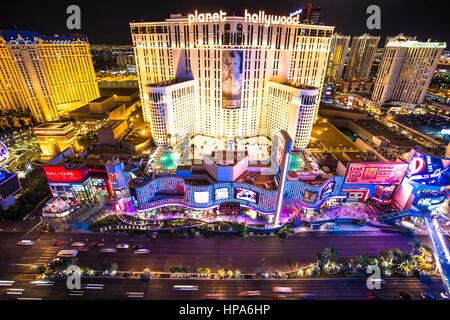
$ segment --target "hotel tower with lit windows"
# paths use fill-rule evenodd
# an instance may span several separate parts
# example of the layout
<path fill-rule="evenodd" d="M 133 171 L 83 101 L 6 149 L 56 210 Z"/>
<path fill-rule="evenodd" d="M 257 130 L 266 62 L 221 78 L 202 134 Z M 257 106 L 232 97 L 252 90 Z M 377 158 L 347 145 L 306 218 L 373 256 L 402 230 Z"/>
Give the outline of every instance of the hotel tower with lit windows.
<path fill-rule="evenodd" d="M 42 36 L 35 32 L 10 30 L 0 31 L 0 111 L 4 113 L 15 111 L 25 111 L 29 108 L 36 122 L 57 121 L 61 113 L 73 110 L 99 97 L 99 92 L 95 77 L 94 69 L 88 42 L 86 37 L 79 35 L 51 36 Z"/>
<path fill-rule="evenodd" d="M 199 134 L 218 137 L 252 136 L 266 134 L 270 137 L 278 134 L 280 130 L 285 130 L 293 137 L 295 149 L 304 149 L 309 141 L 312 126 L 317 114 L 334 27 L 318 25 L 302 25 L 291 18 L 266 15 L 262 13 L 251 15 L 246 11 L 244 16 L 227 16 L 225 12 L 212 14 L 172 15 L 163 22 L 134 22 L 130 24 L 143 107 L 144 120 L 150 123 L 153 137 L 157 145 L 173 145 L 182 140 L 186 135 Z"/>

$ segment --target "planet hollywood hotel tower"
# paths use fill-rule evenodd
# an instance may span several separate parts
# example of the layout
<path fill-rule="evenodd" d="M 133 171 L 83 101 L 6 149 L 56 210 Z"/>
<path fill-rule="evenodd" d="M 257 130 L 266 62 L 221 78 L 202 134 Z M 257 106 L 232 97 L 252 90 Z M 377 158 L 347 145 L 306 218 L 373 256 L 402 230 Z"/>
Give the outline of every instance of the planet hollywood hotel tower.
<path fill-rule="evenodd" d="M 228 16 L 226 12 L 202 13 L 196 12 L 186 15 L 172 15 L 163 22 L 130 22 L 143 108 L 144 120 L 150 123 L 153 137 L 157 145 L 174 145 L 187 135 L 198 134 L 220 137 L 250 136 L 266 134 L 270 137 L 278 134 L 280 130 L 285 130 L 293 137 L 295 149 L 304 149 L 308 144 L 312 126 L 316 117 L 328 59 L 330 43 L 334 28 L 328 26 L 299 24 L 299 16 L 287 17 L 267 14 L 263 11 L 256 13 L 245 11 L 244 16 Z"/>

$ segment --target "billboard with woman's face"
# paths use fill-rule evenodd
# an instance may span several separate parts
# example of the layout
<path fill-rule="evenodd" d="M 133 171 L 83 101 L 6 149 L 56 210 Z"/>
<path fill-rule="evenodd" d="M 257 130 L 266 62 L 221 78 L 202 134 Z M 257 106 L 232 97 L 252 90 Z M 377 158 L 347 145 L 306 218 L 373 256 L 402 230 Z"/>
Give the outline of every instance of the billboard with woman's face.
<path fill-rule="evenodd" d="M 222 53 L 222 106 L 230 108 L 240 108 L 241 102 L 242 83 L 242 79 L 243 51 L 239 50 L 224 50 Z"/>

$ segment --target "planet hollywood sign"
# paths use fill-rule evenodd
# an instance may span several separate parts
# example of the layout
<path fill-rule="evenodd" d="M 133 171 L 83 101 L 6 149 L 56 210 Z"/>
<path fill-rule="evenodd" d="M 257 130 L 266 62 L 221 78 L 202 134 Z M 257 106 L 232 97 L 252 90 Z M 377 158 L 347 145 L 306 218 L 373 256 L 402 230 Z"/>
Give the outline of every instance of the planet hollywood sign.
<path fill-rule="evenodd" d="M 244 14 L 245 22 L 260 23 L 264 24 L 267 27 L 271 25 L 299 25 L 299 15 L 293 16 L 287 16 L 267 15 L 264 10 L 257 13 L 249 13 L 247 9 L 246 9 Z M 198 13 L 198 9 L 192 14 L 188 14 L 188 19 L 189 25 L 193 23 L 213 22 L 226 21 L 226 12 L 222 11 L 211 13 Z"/>

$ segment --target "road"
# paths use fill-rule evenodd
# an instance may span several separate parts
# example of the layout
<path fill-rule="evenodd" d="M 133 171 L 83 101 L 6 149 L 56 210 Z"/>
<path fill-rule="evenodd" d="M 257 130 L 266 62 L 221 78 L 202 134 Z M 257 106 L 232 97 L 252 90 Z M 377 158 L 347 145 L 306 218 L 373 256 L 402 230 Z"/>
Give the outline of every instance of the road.
<path fill-rule="evenodd" d="M 56 281 L 53 286 L 44 286 L 32 285 L 25 281 L 19 281 L 10 287 L 0 287 L 0 299 L 29 299 L 37 298 L 45 300 L 80 300 L 142 299 L 155 300 L 194 300 L 203 299 L 208 295 L 215 295 L 219 300 L 242 299 L 271 299 L 276 294 L 272 288 L 277 286 L 290 287 L 293 292 L 284 294 L 286 299 L 299 299 L 299 294 L 311 293 L 321 300 L 355 300 L 366 299 L 369 292 L 375 293 L 379 299 L 398 299 L 398 291 L 405 291 L 412 295 L 414 299 L 420 299 L 419 292 L 430 292 L 438 298 L 443 289 L 439 279 L 389 279 L 382 286 L 380 290 L 367 290 L 365 279 L 313 279 L 291 280 L 162 280 L 164 279 L 145 281 L 134 279 L 83 279 L 81 290 L 71 290 L 67 289 L 65 280 Z M 198 286 L 198 291 L 182 291 L 173 289 L 173 285 L 187 285 Z M 261 295 L 253 297 L 243 297 L 238 294 L 246 291 L 259 291 Z M 132 297 L 127 294 L 131 292 L 138 293 L 139 297 Z"/>
<path fill-rule="evenodd" d="M 293 235 L 281 241 L 278 237 L 248 237 L 226 236 L 222 237 L 180 236 L 159 236 L 154 241 L 143 235 L 87 233 L 70 233 L 36 234 L 32 235 L 35 245 L 28 247 L 15 245 L 25 233 L 13 232 L 1 232 L 0 237 L 0 280 L 11 280 L 16 281 L 13 287 L 26 289 L 22 295 L 6 294 L 9 287 L 0 287 L 0 299 L 14 299 L 22 297 L 38 297 L 48 299 L 64 299 L 82 297 L 83 299 L 98 298 L 98 290 L 88 289 L 70 294 L 63 280 L 50 287 L 29 284 L 35 277 L 36 266 L 44 264 L 52 260 L 59 250 L 71 248 L 71 243 L 81 241 L 87 244 L 88 252 L 79 252 L 79 266 L 96 269 L 100 261 L 117 262 L 120 271 L 141 271 L 147 266 L 153 271 L 168 271 L 171 265 L 188 265 L 193 271 L 198 267 L 208 267 L 215 273 L 220 267 L 227 270 L 239 268 L 243 273 L 254 273 L 257 268 L 270 272 L 275 268 L 281 271 L 293 270 L 297 265 L 306 265 L 312 262 L 314 253 L 334 245 L 339 251 L 341 257 L 356 256 L 362 253 L 369 255 L 378 255 L 381 249 L 398 248 L 406 253 L 412 250 L 408 242 L 415 239 L 429 245 L 428 237 L 372 232 L 309 232 Z M 123 298 L 127 291 L 146 292 L 145 299 L 197 299 L 207 293 L 214 293 L 218 289 L 222 299 L 238 299 L 238 293 L 247 290 L 260 290 L 264 299 L 273 295 L 271 288 L 275 286 L 290 286 L 297 293 L 313 292 L 320 299 L 366 299 L 367 290 L 364 279 L 347 279 L 263 280 L 167 280 L 163 279 L 146 282 L 133 279 L 104 279 L 96 278 L 88 281 L 94 283 L 104 283 L 101 299 Z M 401 289 L 416 295 L 422 291 L 431 291 L 435 294 L 444 290 L 440 280 L 391 279 L 386 282 L 386 289 L 382 291 L 385 298 L 394 298 Z M 138 243 L 151 250 L 150 254 L 138 255 L 134 254 L 132 249 L 119 249 L 117 253 L 101 253 L 99 248 L 91 247 L 90 242 L 105 242 L 104 248 L 112 248 L 121 243 Z M 194 283 L 200 287 L 199 291 L 182 292 L 171 290 L 173 283 L 182 284 Z M 50 245 L 53 240 L 65 242 L 64 246 L 58 247 Z"/>
<path fill-rule="evenodd" d="M 147 266 L 154 271 L 169 271 L 169 267 L 173 265 L 188 265 L 193 271 L 198 267 L 208 267 L 214 271 L 219 268 L 232 269 L 238 268 L 244 273 L 253 273 L 259 268 L 265 271 L 271 271 L 275 268 L 283 272 L 295 269 L 297 265 L 305 265 L 313 262 L 313 254 L 331 246 L 335 246 L 342 257 L 358 256 L 363 253 L 369 255 L 378 255 L 382 249 L 397 248 L 405 252 L 411 251 L 409 241 L 416 239 L 429 245 L 428 236 L 414 236 L 407 235 L 366 232 L 308 232 L 294 235 L 282 240 L 277 237 L 254 237 L 220 236 L 212 237 L 190 236 L 165 236 L 161 235 L 155 240 L 151 240 L 143 235 L 89 233 L 63 233 L 41 234 L 33 247 L 23 247 L 15 245 L 21 238 L 21 234 L 2 232 L 0 236 L 0 275 L 5 272 L 13 272 L 18 267 L 10 268 L 9 264 L 44 264 L 54 257 L 59 250 L 71 248 L 71 243 L 81 241 L 87 243 L 89 252 L 80 252 L 78 257 L 80 266 L 96 269 L 100 261 L 117 262 L 120 271 L 129 271 L 132 267 L 136 271 L 141 271 Z M 90 242 L 105 242 L 104 248 L 112 248 L 121 243 L 138 243 L 151 250 L 150 255 L 134 255 L 132 249 L 119 249 L 117 253 L 101 253 L 100 249 L 89 246 Z M 53 240 L 67 242 L 61 247 L 53 247 L 49 245 Z"/>

